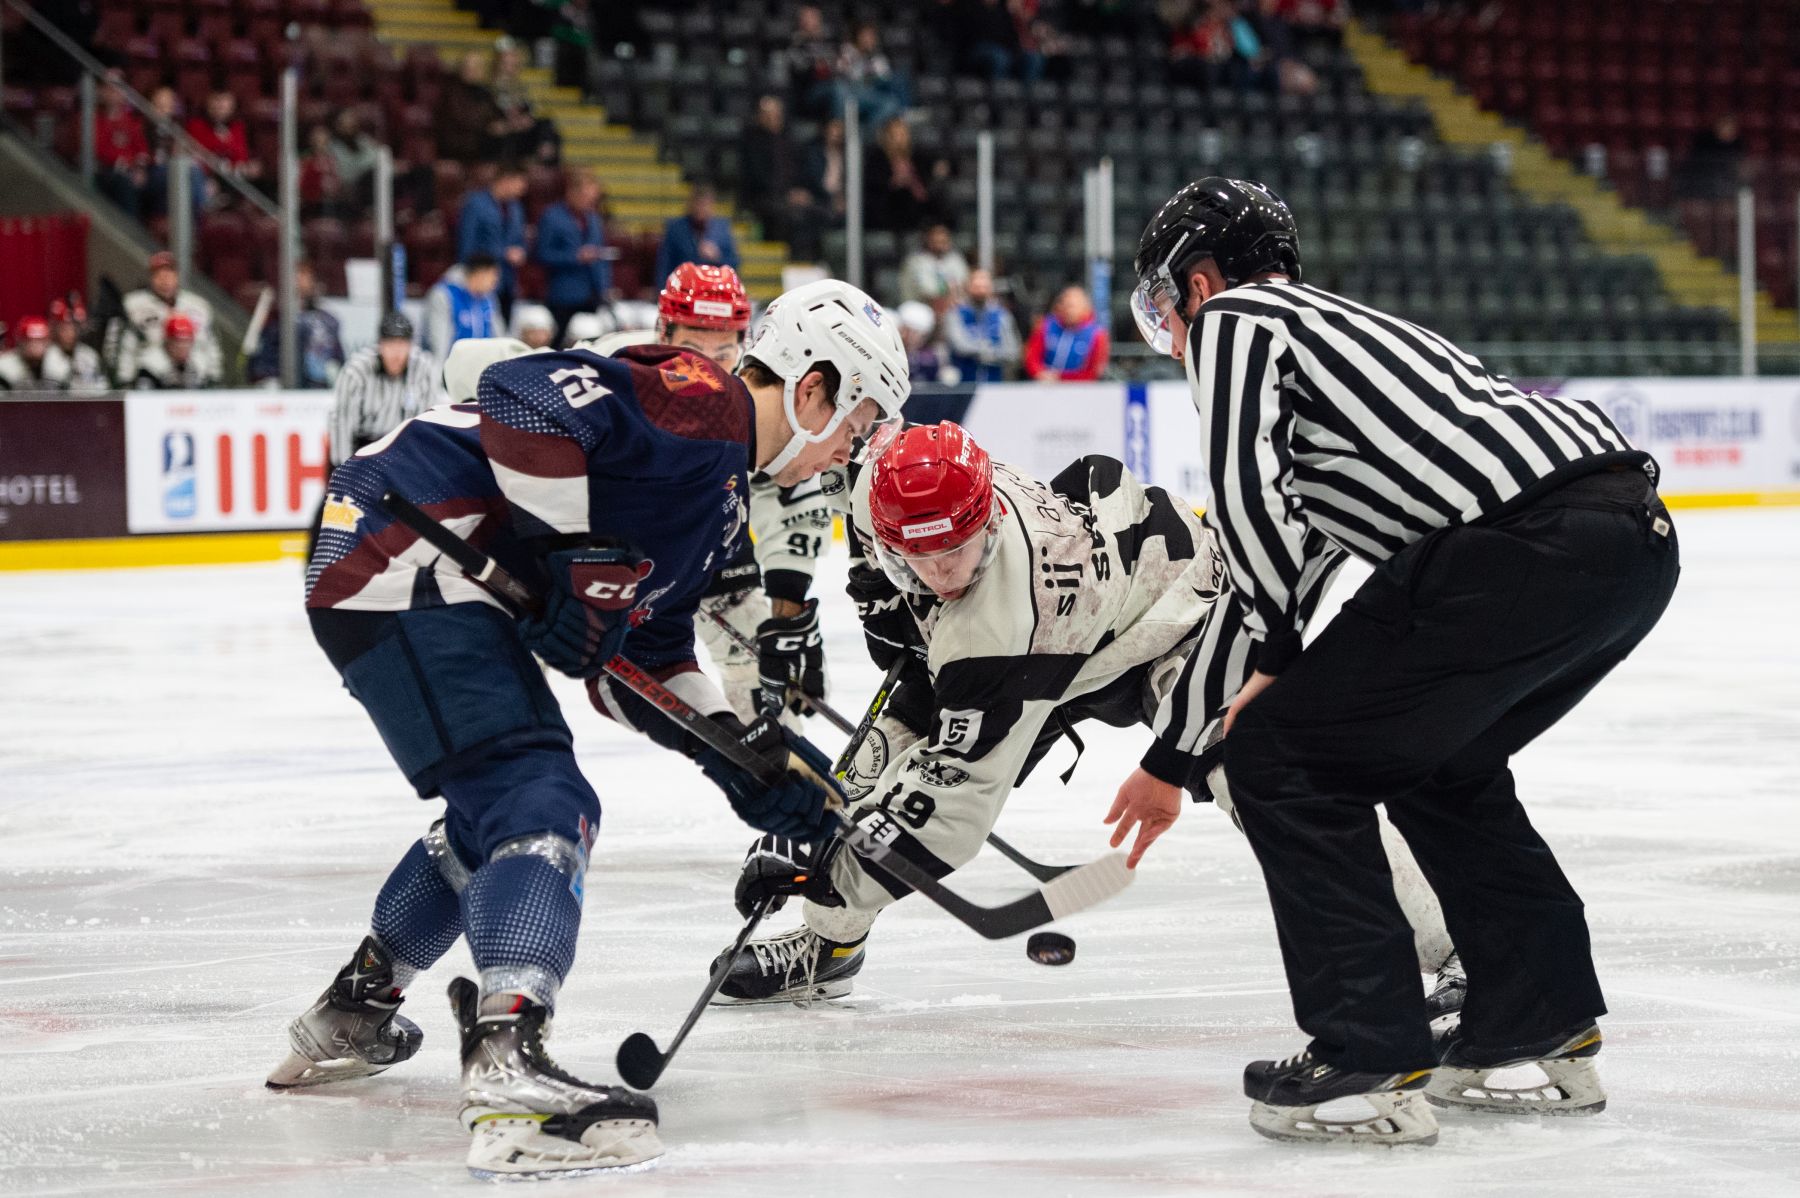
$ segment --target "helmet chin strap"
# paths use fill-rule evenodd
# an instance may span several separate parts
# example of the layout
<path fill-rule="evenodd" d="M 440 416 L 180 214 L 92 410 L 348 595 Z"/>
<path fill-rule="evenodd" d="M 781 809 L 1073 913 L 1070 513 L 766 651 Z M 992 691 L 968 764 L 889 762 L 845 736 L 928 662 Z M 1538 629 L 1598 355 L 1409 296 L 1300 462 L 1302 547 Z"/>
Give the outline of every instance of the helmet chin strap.
<path fill-rule="evenodd" d="M 796 395 L 798 384 L 807 376 L 803 374 L 800 380 L 784 381 L 783 408 L 787 422 L 793 434 L 783 447 L 758 473 L 771 478 L 794 460 L 806 445 L 819 443 L 827 439 L 834 433 L 845 417 L 843 409 L 834 403 L 833 414 L 819 433 L 810 433 L 800 423 L 796 409 Z"/>

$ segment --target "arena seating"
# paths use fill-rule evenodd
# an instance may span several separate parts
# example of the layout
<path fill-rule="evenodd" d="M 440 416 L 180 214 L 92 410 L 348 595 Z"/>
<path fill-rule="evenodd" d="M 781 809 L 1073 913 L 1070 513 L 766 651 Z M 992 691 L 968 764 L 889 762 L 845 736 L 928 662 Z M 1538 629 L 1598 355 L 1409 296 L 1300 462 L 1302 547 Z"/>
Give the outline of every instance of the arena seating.
<path fill-rule="evenodd" d="M 1397 15 L 1389 33 L 1412 59 L 1458 81 L 1482 106 L 1525 125 L 1561 155 L 1600 163 L 1624 200 L 1663 213 L 1709 255 L 1735 263 L 1737 218 L 1730 198 L 1684 194 L 1680 183 L 1686 155 L 1698 136 L 1724 114 L 1737 116 L 1748 178 L 1758 195 L 1758 281 L 1785 307 L 1795 306 L 1795 198 L 1800 186 L 1800 4 L 1793 0 L 1710 0 L 1705 4 L 1626 4 L 1611 0 L 1507 0 L 1500 4 Z"/>
<path fill-rule="evenodd" d="M 1485 156 L 1453 152 L 1434 137 L 1429 112 L 1371 97 L 1348 53 L 1326 47 L 1310 56 L 1321 85 L 1311 97 L 1171 86 L 1153 66 L 1167 54 L 1155 36 L 1101 37 L 1086 45 L 1064 81 L 989 81 L 952 74 L 953 48 L 939 42 L 920 7 L 891 11 L 882 26 L 882 49 L 913 77 L 915 151 L 922 164 L 944 155 L 953 165 L 947 196 L 965 249 L 973 252 L 975 134 L 991 128 L 996 138 L 996 247 L 1023 313 L 1039 311 L 1059 285 L 1082 279 L 1080 173 L 1105 154 L 1115 163 L 1116 279 L 1128 278 L 1129 258 L 1147 216 L 1181 182 L 1211 172 L 1261 178 L 1277 188 L 1297 210 L 1310 280 L 1418 319 L 1454 338 L 1476 344 L 1570 342 L 1589 373 L 1677 371 L 1731 336 L 1726 314 L 1672 303 L 1649 259 L 1601 255 L 1568 208 L 1532 204 L 1510 185 L 1503 165 Z M 737 160 L 740 131 L 790 35 L 794 4 L 780 0 L 652 6 L 642 15 L 652 52 L 603 62 L 596 85 L 610 115 L 659 132 L 666 150 L 692 173 L 731 183 L 744 167 Z M 908 237 L 875 231 L 865 241 L 874 292 L 892 296 Z M 1519 373 L 1562 373 L 1578 363 L 1558 353 L 1498 350 L 1499 365 Z M 1129 336 L 1124 287 L 1113 294 L 1115 327 Z M 828 255 L 842 264 L 842 234 L 827 238 Z M 817 129 L 800 122 L 793 131 L 804 142 Z"/>

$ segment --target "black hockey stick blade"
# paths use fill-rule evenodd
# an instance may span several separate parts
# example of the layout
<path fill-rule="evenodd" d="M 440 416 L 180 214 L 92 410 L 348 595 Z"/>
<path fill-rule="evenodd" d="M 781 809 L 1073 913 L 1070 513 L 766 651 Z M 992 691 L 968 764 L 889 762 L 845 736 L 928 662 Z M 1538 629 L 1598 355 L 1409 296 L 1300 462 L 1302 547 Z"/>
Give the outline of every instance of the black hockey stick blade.
<path fill-rule="evenodd" d="M 634 1089 L 647 1090 L 654 1086 L 728 975 L 732 964 L 768 911 L 772 899 L 765 898 L 755 906 L 729 951 L 720 958 L 705 988 L 666 1051 L 660 1050 L 653 1039 L 643 1032 L 634 1032 L 621 1043 L 616 1054 L 616 1065 L 622 1080 Z"/>
<path fill-rule="evenodd" d="M 1042 864 L 1027 856 L 994 833 L 990 833 L 986 838 L 987 842 L 1006 858 L 1021 867 L 1039 881 L 1049 882 L 1080 867 L 1072 866 L 1055 866 Z"/>

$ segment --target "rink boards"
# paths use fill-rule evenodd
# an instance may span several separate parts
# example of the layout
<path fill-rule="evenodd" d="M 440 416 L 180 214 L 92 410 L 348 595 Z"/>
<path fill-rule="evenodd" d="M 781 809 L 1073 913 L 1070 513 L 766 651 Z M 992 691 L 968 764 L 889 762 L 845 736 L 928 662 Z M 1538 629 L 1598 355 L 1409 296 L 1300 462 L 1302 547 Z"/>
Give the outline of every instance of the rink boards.
<path fill-rule="evenodd" d="M 138 392 L 81 399 L 0 398 L 0 570 L 270 560 L 299 552 L 299 536 L 321 500 L 328 467 L 329 391 Z M 1800 379 L 1703 379 L 1577 379 L 1538 384 L 1539 389 L 1595 402 L 1635 444 L 1652 452 L 1663 468 L 1662 491 L 1673 507 L 1800 504 Z M 1199 450 L 1199 422 L 1184 381 L 1151 383 L 999 384 L 918 391 L 907 409 L 912 420 L 960 420 L 997 457 L 1047 478 L 1084 453 L 1121 457 L 1138 476 L 1204 505 L 1208 488 Z"/>

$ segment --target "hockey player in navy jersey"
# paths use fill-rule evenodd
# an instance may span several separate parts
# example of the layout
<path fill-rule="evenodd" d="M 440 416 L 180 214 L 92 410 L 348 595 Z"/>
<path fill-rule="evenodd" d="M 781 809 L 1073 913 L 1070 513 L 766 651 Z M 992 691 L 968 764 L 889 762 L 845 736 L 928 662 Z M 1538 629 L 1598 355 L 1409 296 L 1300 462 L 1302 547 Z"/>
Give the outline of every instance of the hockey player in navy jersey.
<path fill-rule="evenodd" d="M 532 656 L 573 677 L 594 679 L 620 651 L 782 770 L 780 783 L 766 786 L 629 695 L 615 697 L 650 737 L 693 758 L 752 827 L 808 839 L 822 830 L 829 763 L 767 718 L 745 727 L 695 663 L 693 615 L 716 567 L 740 535 L 753 471 L 790 486 L 846 461 L 878 423 L 896 418 L 909 389 L 905 351 L 887 316 L 860 290 L 829 279 L 793 290 L 772 304 L 737 377 L 694 352 L 663 346 L 632 348 L 611 359 L 585 350 L 524 355 L 482 370 L 475 401 L 433 408 L 366 448 L 333 473 L 305 601 L 317 639 L 420 797 L 444 799 L 444 817 L 408 850 L 377 896 L 370 933 L 316 1004 L 290 1026 L 290 1055 L 268 1080 L 277 1089 L 375 1074 L 417 1052 L 422 1033 L 396 1011 L 411 980 L 466 935 L 480 978 L 450 986 L 462 1034 L 463 1120 L 472 1137 L 468 1165 L 479 1177 L 557 1174 L 633 1165 L 660 1154 L 655 1104 L 645 1095 L 579 1080 L 556 1066 L 542 1044 L 557 992 L 573 961 L 586 867 L 600 818 L 599 800 L 576 766 L 569 730 Z M 543 613 L 520 618 L 382 509 L 381 495 L 394 489 L 539 590 Z"/>

